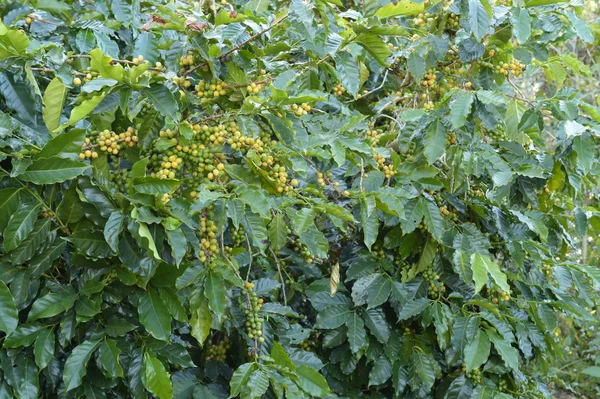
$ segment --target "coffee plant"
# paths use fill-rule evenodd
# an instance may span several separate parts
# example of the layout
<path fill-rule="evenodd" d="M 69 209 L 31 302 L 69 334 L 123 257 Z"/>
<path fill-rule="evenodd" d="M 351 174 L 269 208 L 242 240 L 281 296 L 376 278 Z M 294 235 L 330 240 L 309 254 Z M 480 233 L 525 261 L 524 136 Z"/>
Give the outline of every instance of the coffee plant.
<path fill-rule="evenodd" d="M 596 326 L 600 273 L 597 266 L 600 225 L 599 103 L 596 45 L 600 37 L 596 3 L 579 0 L 227 0 L 179 1 L 147 0 L 11 0 L 0 2 L 0 398 L 413 398 L 478 399 L 549 398 L 577 342 L 581 342 L 577 330 Z"/>

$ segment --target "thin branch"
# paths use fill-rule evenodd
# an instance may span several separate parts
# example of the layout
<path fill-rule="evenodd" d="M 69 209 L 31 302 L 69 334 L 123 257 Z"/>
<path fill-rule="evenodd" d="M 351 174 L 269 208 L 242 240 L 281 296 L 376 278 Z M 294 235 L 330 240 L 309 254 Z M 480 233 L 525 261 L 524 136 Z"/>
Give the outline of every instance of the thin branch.
<path fill-rule="evenodd" d="M 252 41 L 257 38 L 261 36 L 269 31 L 289 17 L 286 15 L 266 28 L 259 32 L 258 32 L 239 44 L 235 46 L 231 49 L 222 54 L 217 57 L 219 60 L 223 60 L 231 54 L 239 50 Z M 188 70 L 181 75 L 186 76 L 207 65 L 207 62 L 203 62 Z"/>
<path fill-rule="evenodd" d="M 277 256 L 274 252 L 270 246 L 269 249 L 271 253 L 274 258 L 276 265 L 277 265 L 278 273 L 279 274 L 282 287 L 282 292 L 284 301 L 284 305 L 287 306 L 287 298 L 285 282 L 283 276 L 282 269 L 279 260 Z"/>
<path fill-rule="evenodd" d="M 135 62 L 127 60 L 112 59 L 110 64 L 115 64 L 132 65 L 137 66 L 141 64 L 140 62 Z M 75 54 L 68 57 L 70 58 L 83 59 L 91 59 L 91 55 L 79 54 Z M 151 67 L 147 69 L 149 70 L 159 72 L 164 72 L 164 69 L 160 68 Z"/>

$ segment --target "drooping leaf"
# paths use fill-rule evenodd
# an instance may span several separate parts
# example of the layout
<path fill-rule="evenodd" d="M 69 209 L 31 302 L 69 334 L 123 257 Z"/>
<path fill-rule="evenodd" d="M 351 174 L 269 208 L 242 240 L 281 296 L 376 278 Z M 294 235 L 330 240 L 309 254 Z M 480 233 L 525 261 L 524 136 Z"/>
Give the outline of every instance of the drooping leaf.
<path fill-rule="evenodd" d="M 141 295 L 139 299 L 138 312 L 140 317 L 140 321 L 149 333 L 157 339 L 167 341 L 171 331 L 171 316 L 167 307 L 157 291 L 153 289 L 150 289 Z"/>
<path fill-rule="evenodd" d="M 81 385 L 83 379 L 87 373 L 87 365 L 90 358 L 100 343 L 100 341 L 95 341 L 87 340 L 75 347 L 65 362 L 65 366 L 63 375 L 63 379 L 65 386 L 65 390 L 69 391 L 78 387 Z"/>
<path fill-rule="evenodd" d="M 51 132 L 58 128 L 66 95 L 66 87 L 59 78 L 55 77 L 46 88 L 43 101 L 44 105 L 43 110 L 43 118 L 47 128 Z"/>

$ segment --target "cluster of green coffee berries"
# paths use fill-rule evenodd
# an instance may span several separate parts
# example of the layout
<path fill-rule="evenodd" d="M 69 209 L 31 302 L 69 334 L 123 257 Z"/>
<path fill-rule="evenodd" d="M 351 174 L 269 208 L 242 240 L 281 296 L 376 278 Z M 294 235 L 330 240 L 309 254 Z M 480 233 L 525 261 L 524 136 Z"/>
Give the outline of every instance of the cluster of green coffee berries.
<path fill-rule="evenodd" d="M 434 69 L 428 69 L 424 76 L 422 81 L 422 85 L 426 87 L 433 87 L 436 85 L 437 75 L 437 71 Z"/>
<path fill-rule="evenodd" d="M 436 297 L 446 292 L 446 288 L 444 284 L 440 280 L 440 276 L 434 272 L 433 268 L 430 265 L 422 274 L 423 278 L 425 278 L 429 283 L 429 293 L 431 297 Z"/>
<path fill-rule="evenodd" d="M 291 110 L 295 113 L 296 116 L 301 116 L 306 115 L 310 110 L 311 112 L 311 107 L 307 103 L 303 103 L 300 105 L 296 104 L 292 104 L 291 106 Z"/>
<path fill-rule="evenodd" d="M 433 20 L 434 20 L 432 15 L 428 13 L 420 13 L 412 21 L 415 25 L 423 27 L 424 26 L 428 23 L 433 22 Z"/>
<path fill-rule="evenodd" d="M 207 351 L 206 360 L 214 360 L 221 363 L 225 362 L 227 355 L 227 351 L 230 349 L 231 345 L 228 337 L 225 337 L 216 344 L 209 344 L 205 351 Z"/>
<path fill-rule="evenodd" d="M 501 301 L 506 302 L 510 301 L 510 294 L 504 291 L 489 290 L 489 295 L 490 299 L 494 304 L 498 304 Z"/>
<path fill-rule="evenodd" d="M 308 249 L 307 246 L 300 242 L 300 240 L 296 238 L 293 241 L 294 248 L 293 246 L 294 251 L 302 256 L 306 263 L 310 264 L 314 261 L 314 257 L 313 256 Z"/>
<path fill-rule="evenodd" d="M 340 84 L 342 83 L 337 83 L 333 90 L 333 94 L 338 97 L 342 96 L 346 91 L 346 89 Z"/>
<path fill-rule="evenodd" d="M 281 193 L 289 191 L 292 187 L 298 186 L 298 181 L 295 179 L 289 180 L 287 170 L 285 166 L 278 164 L 274 164 L 267 172 L 269 176 L 274 182 L 277 192 Z"/>
<path fill-rule="evenodd" d="M 241 224 L 238 229 L 234 230 L 232 233 L 232 242 L 234 247 L 240 247 L 246 244 L 246 233 L 244 228 Z"/>
<path fill-rule="evenodd" d="M 200 230 L 202 234 L 202 238 L 200 240 L 200 247 L 202 255 L 200 257 L 200 262 L 205 263 L 209 257 L 220 252 L 216 234 L 217 232 L 217 226 L 215 222 L 206 216 L 202 216 L 200 219 Z"/>
<path fill-rule="evenodd" d="M 460 16 L 453 13 L 449 13 L 447 16 L 446 21 L 446 26 L 445 24 L 446 29 L 455 30 L 459 28 L 460 26 Z"/>
<path fill-rule="evenodd" d="M 474 369 L 469 372 L 467 372 L 466 364 L 464 362 L 462 365 L 462 372 L 465 373 L 466 377 L 472 380 L 474 384 L 475 385 L 479 385 L 482 381 L 481 369 Z"/>
<path fill-rule="evenodd" d="M 440 212 L 445 216 L 448 217 L 454 221 L 456 221 L 458 220 L 458 216 L 456 213 L 449 210 L 447 205 L 443 205 L 439 207 Z"/>
<path fill-rule="evenodd" d="M 380 244 L 374 244 L 371 250 L 372 254 L 378 259 L 384 259 L 386 256 L 384 249 L 382 248 Z"/>
<path fill-rule="evenodd" d="M 505 131 L 501 129 L 491 130 L 489 130 L 485 129 L 487 130 L 482 130 L 482 133 L 484 133 L 484 141 L 487 143 L 499 143 L 497 142 L 503 141 L 507 139 L 507 136 Z"/>
<path fill-rule="evenodd" d="M 311 336 L 311 337 L 300 343 L 299 346 L 302 350 L 308 351 L 312 351 L 316 348 L 317 348 L 319 344 L 316 336 Z"/>
<path fill-rule="evenodd" d="M 370 142 L 369 144 L 373 147 L 377 145 L 379 142 L 382 135 L 382 131 L 376 130 L 372 125 L 371 128 L 366 131 L 366 135 Z"/>
<path fill-rule="evenodd" d="M 90 137 L 86 137 L 82 146 L 82 152 L 78 155 L 81 160 L 93 158 L 97 158 L 99 155 L 98 151 L 111 155 L 118 155 L 122 148 L 135 146 L 139 139 L 136 131 L 133 127 L 129 127 L 125 132 L 120 133 L 116 133 L 113 131 L 105 130 L 98 133 L 93 133 Z"/>
<path fill-rule="evenodd" d="M 73 79 L 73 84 L 76 86 L 80 86 L 82 83 L 91 81 L 92 80 L 99 75 L 98 74 L 98 73 L 90 70 L 92 69 L 88 67 L 86 71 L 87 72 L 82 73 L 78 72 L 74 72 L 74 74 L 78 75 Z M 83 78 L 79 77 L 82 76 Z"/>
<path fill-rule="evenodd" d="M 447 137 L 447 146 L 453 145 L 457 143 L 456 142 L 457 137 L 455 133 L 449 133 Z"/>
<path fill-rule="evenodd" d="M 120 169 L 122 170 L 118 170 L 111 172 L 110 177 L 111 175 L 111 180 L 116 187 L 118 191 L 123 192 L 127 191 L 127 185 L 128 173 L 129 171 L 125 169 Z"/>
<path fill-rule="evenodd" d="M 246 87 L 248 94 L 257 94 L 263 90 L 264 89 L 264 85 L 260 83 L 251 83 Z"/>
<path fill-rule="evenodd" d="M 380 155 L 374 155 L 374 158 L 377 163 L 379 169 L 384 173 L 385 177 L 389 179 L 390 178 L 394 176 L 397 172 L 393 165 L 386 162 L 386 158 L 384 156 Z"/>
<path fill-rule="evenodd" d="M 150 175 L 162 178 L 171 178 L 178 177 L 184 179 L 189 186 L 194 187 L 200 186 L 206 179 L 213 180 L 220 176 L 224 176 L 225 164 L 221 161 L 225 158 L 219 147 L 225 140 L 221 131 L 214 132 L 206 125 L 183 123 L 188 125 L 193 134 L 192 141 L 185 140 L 185 145 L 180 144 L 178 132 L 168 129 L 160 131 L 159 137 L 150 148 L 147 155 L 150 161 L 148 167 L 150 171 Z M 157 150 L 159 140 L 171 140 L 171 147 L 165 150 Z M 192 192 L 191 197 L 195 198 L 197 192 Z"/>
<path fill-rule="evenodd" d="M 414 160 L 417 149 L 416 140 L 410 140 L 406 145 L 403 149 L 402 147 L 400 154 L 403 162 L 411 162 Z"/>
<path fill-rule="evenodd" d="M 500 60 L 484 61 L 480 61 L 480 65 L 490 68 L 495 69 L 499 73 L 505 76 L 509 76 L 511 74 L 518 78 L 522 75 L 525 70 L 526 66 L 525 64 L 513 58 L 508 61 Z M 488 55 L 492 58 L 496 55 L 496 51 L 493 49 L 488 52 Z"/>
<path fill-rule="evenodd" d="M 180 64 L 182 68 L 183 73 L 186 69 L 194 67 L 196 63 L 197 62 L 196 57 L 192 51 L 188 51 L 188 53 L 181 56 L 180 59 Z"/>
<path fill-rule="evenodd" d="M 259 343 L 265 342 L 262 336 L 262 324 L 264 319 L 258 316 L 259 312 L 264 302 L 262 298 L 259 298 L 254 290 L 254 284 L 250 282 L 245 282 L 242 291 L 245 297 L 240 299 L 246 318 L 245 326 L 247 334 L 250 339 L 254 339 L 256 337 Z"/>
<path fill-rule="evenodd" d="M 206 81 L 202 80 L 194 87 L 196 94 L 200 97 L 208 98 L 208 99 L 221 97 L 227 95 L 229 90 L 225 83 L 217 79 L 212 79 L 214 80 Z"/>
<path fill-rule="evenodd" d="M 181 76 L 177 77 L 173 77 L 172 79 L 173 83 L 185 89 L 186 89 L 192 86 L 192 80 L 188 77 L 184 76 Z"/>
<path fill-rule="evenodd" d="M 508 382 L 504 379 L 500 379 L 498 383 L 498 389 L 500 392 L 504 392 L 508 391 Z"/>

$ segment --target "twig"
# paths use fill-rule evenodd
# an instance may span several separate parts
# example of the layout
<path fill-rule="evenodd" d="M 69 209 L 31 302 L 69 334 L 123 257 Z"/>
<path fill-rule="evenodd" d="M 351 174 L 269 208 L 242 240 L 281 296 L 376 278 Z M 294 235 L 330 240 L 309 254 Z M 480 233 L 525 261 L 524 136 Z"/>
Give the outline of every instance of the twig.
<path fill-rule="evenodd" d="M 112 59 L 110 64 L 116 64 L 131 65 L 138 66 L 142 64 L 139 62 L 135 62 L 127 60 Z M 70 58 L 85 59 L 91 59 L 91 55 L 79 54 L 75 54 L 77 55 L 72 55 L 68 57 Z M 151 67 L 147 69 L 149 70 L 159 72 L 164 72 L 164 69 L 160 68 Z"/>
<path fill-rule="evenodd" d="M 43 23 L 49 24 L 55 26 L 59 26 L 59 24 L 55 23 L 45 19 L 39 17 L 32 13 L 33 14 L 29 14 L 28 17 L 36 21 Z"/>
<path fill-rule="evenodd" d="M 281 266 L 277 256 L 274 252 L 270 246 L 269 249 L 274 259 L 277 266 L 278 272 L 282 286 L 282 292 L 284 301 L 284 305 L 287 306 L 287 298 L 285 282 L 283 278 L 283 275 Z"/>
<path fill-rule="evenodd" d="M 289 17 L 286 15 L 266 28 L 259 32 L 258 32 L 239 44 L 233 47 L 233 48 L 218 56 L 217 59 L 221 60 L 225 58 L 234 52 L 244 47 L 245 45 L 269 31 Z M 181 75 L 186 76 L 207 65 L 207 62 L 203 62 L 188 70 Z"/>

